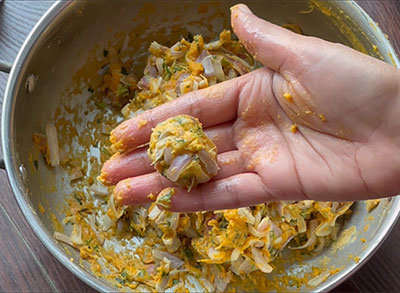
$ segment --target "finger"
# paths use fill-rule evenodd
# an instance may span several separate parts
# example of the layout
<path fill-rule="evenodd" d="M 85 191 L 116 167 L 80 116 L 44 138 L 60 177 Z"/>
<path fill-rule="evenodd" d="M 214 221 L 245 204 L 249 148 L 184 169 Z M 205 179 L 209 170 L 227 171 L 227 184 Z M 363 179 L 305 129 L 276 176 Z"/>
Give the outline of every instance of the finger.
<path fill-rule="evenodd" d="M 238 99 L 241 86 L 249 77 L 249 74 L 236 79 L 230 80 L 208 88 L 186 94 L 171 102 L 165 104 L 143 113 L 122 123 L 115 129 L 111 132 L 110 139 L 114 150 L 122 152 L 131 150 L 147 142 L 149 139 L 152 129 L 160 122 L 179 114 L 189 114 L 199 119 L 203 124 L 204 128 L 224 123 L 232 120 L 236 118 Z"/>
<path fill-rule="evenodd" d="M 114 185 L 121 180 L 127 178 L 149 173 L 154 172 L 154 168 L 151 164 L 151 161 L 148 156 L 147 152 L 147 148 L 141 148 L 137 150 L 122 154 L 118 153 L 113 155 L 109 160 L 104 163 L 101 172 L 99 179 L 103 184 L 108 185 Z"/>
<path fill-rule="evenodd" d="M 296 75 L 309 65 L 314 64 L 318 60 L 327 56 L 331 51 L 332 43 L 315 38 L 299 35 L 289 30 L 261 19 L 254 15 L 246 5 L 240 4 L 231 8 L 231 22 L 234 32 L 245 46 L 255 57 L 258 60 L 266 66 L 278 72 L 289 72 L 294 75 Z M 318 45 L 318 50 L 315 49 Z"/>
<path fill-rule="evenodd" d="M 104 185 L 114 185 L 121 180 L 149 173 L 154 172 L 154 168 L 151 164 L 151 161 L 148 157 L 147 152 L 147 148 L 142 148 L 121 154 L 118 153 L 114 155 L 107 161 L 103 165 L 99 179 Z M 232 124 L 222 124 L 205 130 L 205 134 L 213 141 L 216 146 L 219 153 L 222 153 L 233 150 L 236 148 L 232 138 Z"/>
<path fill-rule="evenodd" d="M 216 176 L 212 178 L 213 181 L 218 180 L 242 173 L 247 171 L 246 165 L 239 151 L 231 151 L 219 154 L 217 158 L 220 169 Z"/>
<path fill-rule="evenodd" d="M 175 195 L 172 198 L 170 211 L 189 212 L 214 210 L 229 209 L 233 209 L 278 200 L 270 194 L 258 175 L 254 173 L 244 173 L 202 185 L 194 189 L 189 193 L 183 190 L 177 190 Z"/>
<path fill-rule="evenodd" d="M 176 185 L 162 176 L 158 173 L 152 173 L 144 175 L 128 178 L 118 182 L 114 190 L 114 195 L 118 202 L 124 205 L 133 205 L 146 203 L 151 201 L 149 194 L 157 195 L 161 190 L 167 187 L 174 186 Z M 241 163 L 240 165 L 241 160 L 238 155 L 238 151 L 233 151 L 222 154 L 222 163 L 220 171 L 221 175 L 216 175 L 220 178 L 224 178 L 221 176 L 230 176 L 238 174 L 246 170 Z M 195 188 L 190 192 L 190 194 L 202 186 L 210 183 L 206 183 Z"/>

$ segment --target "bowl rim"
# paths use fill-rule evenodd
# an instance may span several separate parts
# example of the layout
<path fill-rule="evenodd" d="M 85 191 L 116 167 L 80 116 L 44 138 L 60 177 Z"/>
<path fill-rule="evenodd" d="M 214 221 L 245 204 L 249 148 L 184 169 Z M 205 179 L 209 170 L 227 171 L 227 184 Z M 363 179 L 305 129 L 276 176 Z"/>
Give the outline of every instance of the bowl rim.
<path fill-rule="evenodd" d="M 74 2 L 56 1 L 39 20 L 33 28 L 25 40 L 17 56 L 10 73 L 5 92 L 2 109 L 1 131 L 2 135 L 1 139 L 4 155 L 4 160 L 9 180 L 13 193 L 24 216 L 36 235 L 47 249 L 71 272 L 77 277 L 91 287 L 99 291 L 113 292 L 117 289 L 110 286 L 100 279 L 89 273 L 77 264 L 73 263 L 42 224 L 37 214 L 31 206 L 25 195 L 26 191 L 18 184 L 19 172 L 13 148 L 12 132 L 14 122 L 15 96 L 17 91 L 16 86 L 23 66 L 30 53 L 34 48 L 37 41 L 45 32 L 55 19 L 68 7 Z M 391 201 L 391 206 L 384 220 L 381 225 L 382 229 L 375 237 L 362 254 L 359 263 L 355 263 L 348 266 L 337 274 L 329 278 L 317 288 L 318 292 L 331 290 L 346 280 L 360 268 L 378 249 L 387 237 L 395 225 L 400 215 L 400 197 L 394 197 Z M 370 31 L 382 44 L 382 46 L 392 54 L 394 62 L 400 68 L 400 62 L 393 48 L 379 27 L 377 27 Z M 353 5 L 353 9 L 362 17 L 366 18 L 370 22 L 374 23 L 368 14 L 354 1 L 338 4 L 347 12 L 351 9 L 349 5 Z"/>

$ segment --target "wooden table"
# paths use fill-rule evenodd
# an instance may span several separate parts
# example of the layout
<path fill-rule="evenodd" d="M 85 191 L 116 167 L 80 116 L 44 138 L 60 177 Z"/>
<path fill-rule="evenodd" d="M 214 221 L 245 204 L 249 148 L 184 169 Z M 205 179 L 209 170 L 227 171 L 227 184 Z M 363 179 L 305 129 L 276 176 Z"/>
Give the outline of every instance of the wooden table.
<path fill-rule="evenodd" d="M 0 291 L 94 291 L 77 278 L 60 264 L 46 249 L 32 231 L 19 209 L 11 191 L 5 171 L 0 171 Z M 334 291 L 339 292 L 384 291 L 395 291 L 400 290 L 400 252 L 398 248 L 400 244 L 400 223 L 398 223 L 394 230 L 383 245 L 367 264 L 347 281 Z M 0 6 L 0 59 L 12 61 L 15 57 L 23 41 L 35 23 L 54 1 L 5 0 Z M 387 33 L 397 52 L 400 52 L 400 1 L 377 1 L 358 1 L 361 6 L 378 22 L 382 30 Z M 0 98 L 3 98 L 7 75 L 0 72 Z"/>

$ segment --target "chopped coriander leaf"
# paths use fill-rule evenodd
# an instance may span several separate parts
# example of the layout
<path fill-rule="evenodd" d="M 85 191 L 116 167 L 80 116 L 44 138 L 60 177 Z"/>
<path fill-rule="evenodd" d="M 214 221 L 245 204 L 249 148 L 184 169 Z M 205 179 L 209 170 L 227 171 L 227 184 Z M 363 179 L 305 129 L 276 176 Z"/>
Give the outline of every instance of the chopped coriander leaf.
<path fill-rule="evenodd" d="M 159 194 L 156 200 L 156 203 L 161 206 L 167 209 L 170 208 L 171 204 L 171 201 L 172 197 L 175 193 L 175 189 L 173 188 L 164 188 Z"/>
<path fill-rule="evenodd" d="M 128 274 L 127 273 L 126 271 L 123 271 L 121 274 L 122 277 L 125 278 L 126 278 Z"/>
<path fill-rule="evenodd" d="M 38 170 L 38 161 L 36 160 L 34 160 L 33 163 L 36 170 Z"/>
<path fill-rule="evenodd" d="M 114 279 L 122 285 L 126 285 L 125 284 L 126 281 L 123 279 L 116 277 L 118 278 Z"/>
<path fill-rule="evenodd" d="M 172 72 L 173 73 L 183 70 L 182 69 L 184 68 L 179 65 L 175 65 L 174 67 L 173 65 Z"/>
<path fill-rule="evenodd" d="M 141 278 L 145 277 L 146 273 L 147 272 L 143 269 L 140 269 L 137 275 L 137 276 Z"/>
<path fill-rule="evenodd" d="M 115 94 L 116 94 L 117 97 L 124 97 L 129 95 L 129 90 L 127 86 L 120 84 Z"/>
<path fill-rule="evenodd" d="M 109 51 L 107 50 L 103 50 L 103 56 L 106 57 L 108 56 Z"/>
<path fill-rule="evenodd" d="M 89 92 L 94 93 L 94 89 L 90 87 L 88 89 Z"/>

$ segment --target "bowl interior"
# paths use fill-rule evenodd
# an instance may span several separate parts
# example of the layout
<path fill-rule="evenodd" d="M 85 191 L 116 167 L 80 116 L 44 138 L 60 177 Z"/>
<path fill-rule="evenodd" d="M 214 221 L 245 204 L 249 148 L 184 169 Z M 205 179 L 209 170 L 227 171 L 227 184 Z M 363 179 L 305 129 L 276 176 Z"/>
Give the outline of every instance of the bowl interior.
<path fill-rule="evenodd" d="M 66 197 L 72 190 L 64 172 L 60 169 L 53 170 L 47 167 L 32 142 L 33 132 L 44 132 L 46 123 L 53 122 L 56 107 L 68 104 L 84 108 L 84 102 L 88 97 L 83 86 L 88 80 L 95 85 L 99 82 L 93 67 L 109 43 L 122 44 L 129 35 L 129 55 L 133 57 L 139 77 L 143 69 L 148 47 L 151 41 L 155 40 L 170 47 L 182 36 L 201 34 L 209 39 L 215 39 L 224 28 L 230 28 L 229 7 L 237 3 L 233 1 L 112 1 L 99 0 L 84 2 L 58 3 L 44 19 L 18 59 L 18 76 L 14 75 L 15 83 L 8 91 L 13 100 L 9 104 L 10 125 L 8 131 L 11 147 L 8 151 L 8 164 L 11 179 L 15 179 L 18 184 L 14 186 L 17 198 L 26 216 L 31 219 L 31 225 L 61 261 L 69 263 L 67 267 L 82 278 L 91 278 L 89 283 L 99 289 L 110 290 L 106 283 L 92 279 L 88 263 L 83 262 L 83 267 L 79 266 L 79 252 L 54 241 L 50 236 L 58 229 L 63 218 Z M 243 1 L 259 16 L 276 24 L 293 23 L 300 25 L 305 34 L 344 44 L 389 62 L 391 49 L 379 31 L 371 26 L 368 20 L 354 4 L 337 4 L 333 1 Z M 397 199 L 382 202 L 372 213 L 367 213 L 364 203 L 356 203 L 352 217 L 345 223 L 340 240 L 319 256 L 307 259 L 301 263 L 286 263 L 286 274 L 298 274 L 309 271 L 312 266 L 340 270 L 315 290 L 325 290 L 351 272 L 359 261 L 366 259 L 373 249 L 382 239 L 397 216 L 399 203 Z M 34 92 L 27 93 L 25 84 L 28 75 L 33 73 L 36 79 Z M 76 127 L 80 129 L 80 135 L 84 136 L 87 123 L 92 118 L 88 117 L 74 122 Z M 283 274 L 275 273 L 271 277 L 283 277 Z M 75 260 L 72 265 L 68 261 L 71 257 Z M 38 161 L 38 168 L 35 167 L 34 161 Z M 69 230 L 65 227 L 65 233 L 70 234 Z M 374 51 L 373 44 L 379 49 Z M 296 289 L 289 285 L 287 289 Z M 95 146 L 91 151 L 96 153 Z"/>

